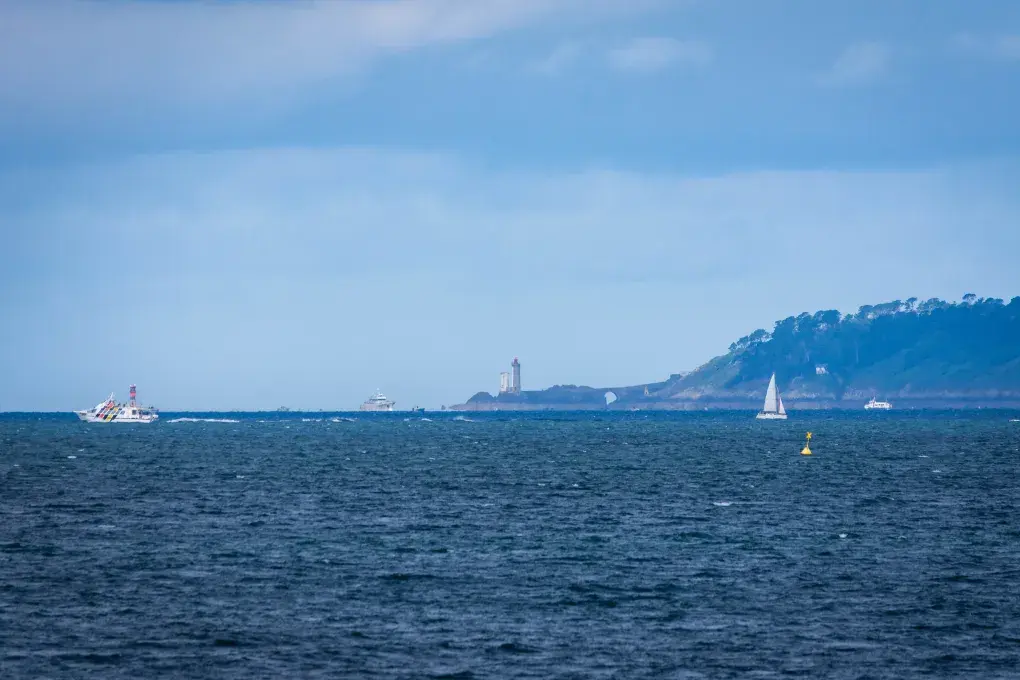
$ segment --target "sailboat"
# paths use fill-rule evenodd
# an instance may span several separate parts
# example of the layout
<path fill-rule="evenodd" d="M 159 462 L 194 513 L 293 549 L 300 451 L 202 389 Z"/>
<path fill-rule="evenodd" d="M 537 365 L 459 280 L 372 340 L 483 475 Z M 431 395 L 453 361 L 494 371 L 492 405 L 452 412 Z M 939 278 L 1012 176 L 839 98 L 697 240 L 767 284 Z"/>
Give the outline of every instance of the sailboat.
<path fill-rule="evenodd" d="M 775 372 L 770 379 L 763 408 L 756 416 L 757 419 L 768 420 L 783 420 L 787 419 L 787 415 L 776 382 Z"/>

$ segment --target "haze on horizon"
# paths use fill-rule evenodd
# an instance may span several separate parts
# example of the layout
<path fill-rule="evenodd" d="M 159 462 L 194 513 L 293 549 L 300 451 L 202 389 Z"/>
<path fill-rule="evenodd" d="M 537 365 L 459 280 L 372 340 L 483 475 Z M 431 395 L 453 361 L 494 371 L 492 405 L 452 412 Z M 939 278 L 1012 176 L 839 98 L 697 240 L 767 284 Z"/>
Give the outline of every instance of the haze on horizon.
<path fill-rule="evenodd" d="M 513 355 L 521 358 L 525 390 L 560 384 L 625 385 L 657 380 L 722 354 L 733 340 L 788 315 L 909 298 L 1020 295 L 1020 5 L 1010 0 L 819 3 L 812 0 L 389 0 L 381 2 L 143 1 L 90 2 L 9 0 L 0 14 L 0 411 L 82 409 L 137 382 L 140 399 L 164 409 L 353 409 L 379 387 L 402 408 L 459 403 L 480 389 L 494 392 Z"/>

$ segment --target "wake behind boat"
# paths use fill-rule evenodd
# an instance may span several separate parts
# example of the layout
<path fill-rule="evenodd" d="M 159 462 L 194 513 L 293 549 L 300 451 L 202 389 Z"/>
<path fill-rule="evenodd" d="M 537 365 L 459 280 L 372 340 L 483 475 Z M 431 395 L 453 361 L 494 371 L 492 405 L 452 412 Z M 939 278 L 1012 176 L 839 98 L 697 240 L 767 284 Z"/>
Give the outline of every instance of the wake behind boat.
<path fill-rule="evenodd" d="M 93 423 L 105 423 L 109 422 L 122 423 L 149 423 L 158 419 L 158 410 L 150 406 L 146 407 L 137 405 L 136 396 L 136 386 L 132 384 L 130 388 L 130 401 L 126 404 L 118 404 L 115 400 L 113 392 L 107 399 L 91 409 L 75 411 L 75 413 L 81 421 Z"/>
<path fill-rule="evenodd" d="M 779 391 L 776 384 L 776 377 L 774 372 L 770 379 L 763 408 L 756 416 L 757 419 L 766 420 L 787 420 L 787 415 Z"/>

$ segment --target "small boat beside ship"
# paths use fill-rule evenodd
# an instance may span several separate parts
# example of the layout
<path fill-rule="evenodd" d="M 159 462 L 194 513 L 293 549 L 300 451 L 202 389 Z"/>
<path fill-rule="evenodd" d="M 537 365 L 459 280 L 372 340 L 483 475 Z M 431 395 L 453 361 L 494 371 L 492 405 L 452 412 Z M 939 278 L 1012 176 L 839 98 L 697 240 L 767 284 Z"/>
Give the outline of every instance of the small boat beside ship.
<path fill-rule="evenodd" d="M 392 412 L 395 402 L 386 398 L 378 389 L 375 394 L 368 399 L 361 405 L 360 410 L 370 412 Z"/>
<path fill-rule="evenodd" d="M 137 403 L 136 394 L 136 386 L 132 384 L 129 389 L 130 395 L 128 403 L 117 403 L 112 392 L 108 398 L 91 409 L 75 411 L 75 413 L 81 421 L 93 423 L 149 423 L 158 419 L 158 410 L 150 406 L 141 406 Z"/>
<path fill-rule="evenodd" d="M 888 410 L 892 408 L 891 402 L 885 401 L 880 401 L 873 397 L 870 401 L 865 404 L 864 409 L 867 410 Z"/>
<path fill-rule="evenodd" d="M 755 417 L 760 420 L 787 420 L 787 415 L 776 382 L 776 377 L 774 372 L 770 379 L 762 411 L 760 411 Z"/>

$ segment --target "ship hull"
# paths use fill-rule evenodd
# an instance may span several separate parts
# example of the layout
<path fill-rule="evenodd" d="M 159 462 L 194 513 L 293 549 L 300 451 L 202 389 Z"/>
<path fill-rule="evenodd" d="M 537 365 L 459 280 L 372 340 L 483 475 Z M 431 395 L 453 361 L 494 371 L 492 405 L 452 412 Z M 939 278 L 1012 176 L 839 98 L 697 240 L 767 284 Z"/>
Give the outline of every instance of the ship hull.
<path fill-rule="evenodd" d="M 763 420 L 787 420 L 787 414 L 783 414 L 768 412 L 760 412 L 756 415 L 756 419 Z"/>
<path fill-rule="evenodd" d="M 89 423 L 151 423 L 158 419 L 158 415 L 138 417 L 126 417 L 120 416 L 109 419 L 88 414 L 76 412 L 76 414 L 81 421 Z"/>

